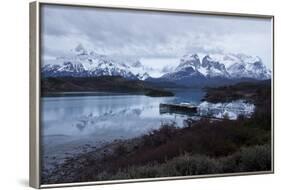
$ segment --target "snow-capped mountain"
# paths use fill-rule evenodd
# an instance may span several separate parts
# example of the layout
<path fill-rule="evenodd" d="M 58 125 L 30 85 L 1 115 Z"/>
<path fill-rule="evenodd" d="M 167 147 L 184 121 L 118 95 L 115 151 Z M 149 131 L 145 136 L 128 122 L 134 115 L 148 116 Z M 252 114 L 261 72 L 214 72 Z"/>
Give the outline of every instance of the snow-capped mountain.
<path fill-rule="evenodd" d="M 255 57 L 242 54 L 206 54 L 208 55 L 200 54 L 186 54 L 180 59 L 180 63 L 174 71 L 164 75 L 160 78 L 177 82 L 178 81 L 183 84 L 188 83 L 194 83 L 196 84 L 201 82 L 203 83 L 214 82 L 220 80 L 231 80 L 248 79 L 263 80 L 271 78 L 271 71 L 264 65 L 262 61 L 259 57 Z"/>
<path fill-rule="evenodd" d="M 207 55 L 203 58 L 202 63 L 202 68 L 201 66 L 200 71 L 206 76 L 211 78 L 214 77 L 224 77 L 229 78 L 230 76 L 230 75 L 227 71 L 224 64 L 216 60 L 211 57 L 209 56 L 211 55 Z"/>
<path fill-rule="evenodd" d="M 237 62 L 236 62 L 228 67 L 228 71 L 234 79 L 235 78 L 245 78 L 264 79 L 269 79 L 271 76 L 271 71 L 268 69 L 266 67 L 263 63 L 260 57 L 254 57 L 240 54 L 236 56 L 242 60 L 243 61 Z"/>
<path fill-rule="evenodd" d="M 256 56 L 250 56 L 242 54 L 199 54 L 185 54 L 179 61 L 179 66 L 174 67 L 175 63 L 171 61 L 171 67 L 163 66 L 162 76 L 159 74 L 155 80 L 164 80 L 184 84 L 191 84 L 195 85 L 200 84 L 218 83 L 221 84 L 221 80 L 226 83 L 229 81 L 246 79 L 263 80 L 271 78 L 271 71 L 265 66 L 260 58 Z M 144 64 L 139 60 L 134 58 L 126 58 L 128 59 L 114 57 L 114 58 L 91 51 L 86 50 L 82 45 L 78 45 L 75 49 L 71 50 L 67 55 L 51 60 L 44 60 L 41 71 L 43 77 L 60 77 L 65 76 L 80 77 L 121 76 L 127 79 L 134 80 L 151 80 L 151 76 L 155 76 L 155 69 L 152 68 L 154 61 L 150 65 Z M 158 63 L 158 61 L 156 65 L 162 65 Z"/>
<path fill-rule="evenodd" d="M 180 59 L 180 63 L 176 69 L 175 71 L 180 71 L 190 67 L 194 70 L 198 70 L 200 67 L 201 63 L 198 55 L 196 54 L 187 54 L 185 55 Z"/>
<path fill-rule="evenodd" d="M 137 64 L 131 66 L 121 61 L 114 60 L 104 55 L 98 54 L 92 51 L 88 52 L 82 45 L 78 45 L 75 49 L 70 52 L 68 56 L 58 57 L 54 60 L 46 60 L 42 68 L 42 73 L 43 77 L 60 77 L 64 76 L 81 77 L 88 77 L 95 76 L 93 77 L 104 76 L 121 76 L 127 79 L 137 79 L 144 80 L 150 76 L 145 71 L 140 69 L 142 63 L 138 62 Z"/>
<path fill-rule="evenodd" d="M 163 75 L 161 78 L 164 79 L 171 81 L 189 81 L 191 78 L 195 83 L 195 80 L 200 81 L 204 79 L 204 75 L 199 71 L 200 65 L 201 65 L 200 60 L 197 54 L 189 54 L 184 56 L 180 59 L 180 63 L 176 68 L 174 72 L 171 72 Z"/>

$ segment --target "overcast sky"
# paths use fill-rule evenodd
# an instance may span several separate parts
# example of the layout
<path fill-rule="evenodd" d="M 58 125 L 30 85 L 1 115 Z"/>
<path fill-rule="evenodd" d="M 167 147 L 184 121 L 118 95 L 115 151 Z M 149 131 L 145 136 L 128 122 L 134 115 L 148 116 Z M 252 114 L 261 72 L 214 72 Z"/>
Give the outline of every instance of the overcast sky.
<path fill-rule="evenodd" d="M 271 69 L 272 44 L 271 19 L 218 16 L 154 12 L 119 10 L 94 8 L 76 7 L 52 5 L 44 5 L 42 9 L 42 52 L 44 58 L 52 58 L 63 55 L 76 47 L 80 43 L 87 48 L 106 55 L 122 57 L 151 58 L 178 58 L 187 53 L 244 53 L 261 57 L 266 65 Z"/>

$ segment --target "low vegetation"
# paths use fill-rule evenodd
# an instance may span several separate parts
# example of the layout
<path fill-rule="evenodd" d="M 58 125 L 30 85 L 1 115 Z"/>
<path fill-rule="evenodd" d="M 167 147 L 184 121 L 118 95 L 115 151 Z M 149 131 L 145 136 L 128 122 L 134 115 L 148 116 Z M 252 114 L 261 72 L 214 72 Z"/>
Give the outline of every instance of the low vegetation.
<path fill-rule="evenodd" d="M 116 142 L 97 152 L 86 153 L 67 161 L 48 177 L 42 179 L 47 183 L 63 183 L 83 181 L 91 181 L 117 179 L 127 179 L 157 177 L 187 175 L 214 174 L 223 173 L 259 171 L 267 171 L 271 169 L 271 156 L 270 151 L 271 135 L 269 131 L 263 129 L 258 126 L 249 126 L 247 121 L 242 118 L 235 121 L 224 120 L 224 121 L 211 122 L 208 120 L 202 120 L 193 124 L 191 127 L 179 128 L 172 125 L 164 125 L 160 128 L 138 138 Z"/>
<path fill-rule="evenodd" d="M 250 82 L 242 82 L 235 85 L 231 85 L 218 87 L 214 88 L 206 88 L 206 92 L 207 92 L 204 98 L 204 100 L 215 103 L 220 102 L 227 102 L 239 99 L 244 99 L 250 102 L 257 104 L 262 104 L 266 101 L 271 99 L 271 80 L 264 80 L 266 81 Z"/>
<path fill-rule="evenodd" d="M 216 174 L 229 173 L 243 172 L 260 171 L 267 171 L 271 170 L 271 152 L 270 145 L 258 145 L 250 147 L 244 147 L 230 156 L 221 157 L 217 159 L 204 155 L 199 154 L 193 155 L 186 153 L 182 155 L 166 161 L 162 164 L 156 163 L 152 163 L 140 166 L 133 166 L 123 169 L 118 170 L 114 175 L 105 171 L 100 173 L 96 176 L 97 180 L 110 180 L 131 179 L 157 177 L 189 176 L 192 175 Z"/>

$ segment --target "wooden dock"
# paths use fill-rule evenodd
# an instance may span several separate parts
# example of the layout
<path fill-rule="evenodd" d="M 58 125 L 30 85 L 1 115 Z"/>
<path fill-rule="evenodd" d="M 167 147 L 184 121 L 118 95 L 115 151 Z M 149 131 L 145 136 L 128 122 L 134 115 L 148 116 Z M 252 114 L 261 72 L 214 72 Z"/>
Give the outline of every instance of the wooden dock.
<path fill-rule="evenodd" d="M 187 103 L 177 104 L 160 103 L 159 107 L 160 113 L 171 112 L 180 112 L 193 113 L 197 113 L 197 106 Z"/>

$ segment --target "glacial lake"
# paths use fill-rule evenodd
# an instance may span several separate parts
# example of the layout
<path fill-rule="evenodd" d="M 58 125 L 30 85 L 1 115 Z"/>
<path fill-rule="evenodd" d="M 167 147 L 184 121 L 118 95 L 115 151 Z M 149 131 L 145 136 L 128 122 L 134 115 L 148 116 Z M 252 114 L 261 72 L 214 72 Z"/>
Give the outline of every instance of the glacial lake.
<path fill-rule="evenodd" d="M 160 114 L 159 109 L 159 103 L 170 103 L 191 102 L 198 105 L 204 94 L 201 90 L 196 90 L 175 92 L 177 95 L 173 97 L 150 97 L 143 95 L 131 95 L 109 94 L 85 96 L 74 96 L 46 97 L 42 98 L 41 104 L 42 108 L 41 112 L 42 128 L 42 136 L 63 136 L 76 137 L 80 138 L 84 136 L 90 136 L 100 140 L 105 140 L 113 137 L 115 138 L 123 136 L 139 135 L 139 132 L 145 129 L 151 129 L 159 127 L 157 124 L 161 124 L 161 121 L 174 121 L 181 125 L 180 123 L 181 119 L 169 114 Z"/>
<path fill-rule="evenodd" d="M 105 93 L 88 96 L 72 96 L 50 97 L 41 97 L 41 145 L 43 156 L 46 160 L 46 162 L 57 161 L 68 155 L 81 152 L 86 145 L 90 148 L 98 146 L 104 143 L 109 142 L 115 139 L 126 139 L 135 137 L 160 127 L 163 122 L 175 122 L 181 127 L 186 116 L 175 114 L 159 114 L 159 103 L 179 103 L 183 101 L 189 101 L 198 104 L 204 95 L 203 91 L 199 89 L 194 89 L 186 91 L 177 91 L 175 97 L 150 97 L 143 95 L 130 95 Z"/>
<path fill-rule="evenodd" d="M 198 105 L 202 104 L 202 113 L 209 112 L 208 107 L 220 107 L 220 111 L 215 114 L 220 115 L 226 110 L 236 106 L 240 109 L 247 109 L 250 114 L 254 106 L 243 102 L 236 102 L 229 104 L 211 104 L 201 101 L 205 93 L 200 89 L 189 89 L 184 91 L 180 90 L 175 92 L 175 97 L 150 97 L 142 95 L 132 95 L 107 93 L 78 96 L 44 97 L 41 98 L 41 147 L 43 159 L 43 168 L 47 169 L 53 167 L 63 161 L 66 157 L 88 151 L 105 143 L 110 142 L 116 139 L 126 139 L 136 137 L 146 133 L 152 130 L 160 127 L 162 123 L 176 123 L 179 128 L 183 126 L 185 121 L 189 116 L 185 114 L 165 113 L 160 113 L 159 108 L 159 103 L 173 103 L 190 102 Z M 221 111 L 221 106 L 225 110 Z"/>

